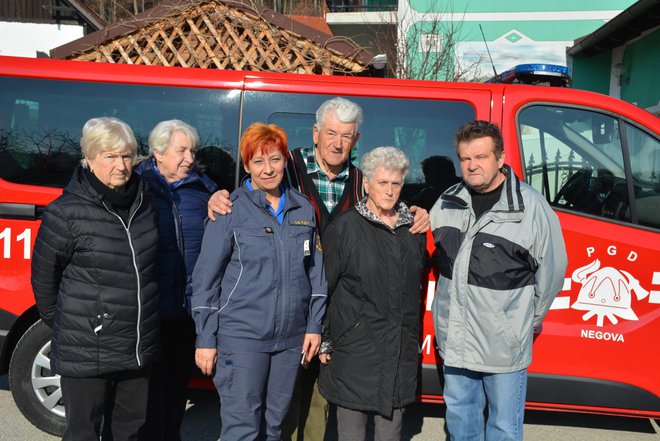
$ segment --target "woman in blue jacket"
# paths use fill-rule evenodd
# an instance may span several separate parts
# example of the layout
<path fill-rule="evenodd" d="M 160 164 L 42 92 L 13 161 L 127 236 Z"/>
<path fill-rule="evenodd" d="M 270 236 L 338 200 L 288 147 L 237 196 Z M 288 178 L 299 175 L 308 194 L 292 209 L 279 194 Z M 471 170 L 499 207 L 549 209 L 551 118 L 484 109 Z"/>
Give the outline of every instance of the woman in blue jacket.
<path fill-rule="evenodd" d="M 194 324 L 190 315 L 190 297 L 192 293 L 192 272 L 200 252 L 208 199 L 216 188 L 215 183 L 196 168 L 195 156 L 198 144 L 198 134 L 194 128 L 180 120 L 161 121 L 154 127 L 149 137 L 150 157 L 139 164 L 136 170 L 147 184 L 148 192 L 157 210 L 159 242 L 157 264 L 161 325 L 162 355 L 160 360 L 154 364 L 150 384 L 148 409 L 146 422 L 140 431 L 140 440 L 151 441 L 181 441 L 180 430 L 187 399 L 187 387 L 193 367 L 195 333 Z"/>
<path fill-rule="evenodd" d="M 211 375 L 215 367 L 214 381 L 221 399 L 222 441 L 252 440 L 263 437 L 268 440 L 281 440 L 281 425 L 290 404 L 299 365 L 308 363 L 316 354 L 320 344 L 327 289 L 313 206 L 300 192 L 282 185 L 288 154 L 285 134 L 278 126 L 255 123 L 246 130 L 240 142 L 240 152 L 245 170 L 250 176 L 230 197 L 233 203 L 231 214 L 217 217 L 215 222 L 206 224 L 201 253 L 193 274 L 192 312 L 197 332 L 196 363 L 205 374 Z"/>

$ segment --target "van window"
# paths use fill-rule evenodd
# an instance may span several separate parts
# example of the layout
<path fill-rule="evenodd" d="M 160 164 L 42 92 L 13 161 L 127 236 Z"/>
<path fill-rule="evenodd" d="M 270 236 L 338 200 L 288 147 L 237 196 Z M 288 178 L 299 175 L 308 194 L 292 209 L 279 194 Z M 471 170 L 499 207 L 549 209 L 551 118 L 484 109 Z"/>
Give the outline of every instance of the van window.
<path fill-rule="evenodd" d="M 430 209 L 444 189 L 459 181 L 460 170 L 453 145 L 453 134 L 462 124 L 475 118 L 475 109 L 467 102 L 355 97 L 346 96 L 363 107 L 364 121 L 360 128 L 360 138 L 351 155 L 353 162 L 359 166 L 359 159 L 367 152 L 378 146 L 392 146 L 402 149 L 410 159 L 410 169 L 401 197 L 407 202 Z M 312 127 L 316 121 L 315 113 L 320 104 L 334 96 L 321 95 L 246 92 L 244 106 L 244 127 L 256 121 L 261 121 L 280 125 L 288 135 L 290 149 L 312 145 Z M 426 159 L 427 163 L 425 176 L 422 164 Z"/>
<path fill-rule="evenodd" d="M 630 150 L 630 164 L 635 202 L 633 206 L 636 210 L 636 215 L 640 224 L 653 227 L 660 228 L 660 141 L 652 137 L 645 132 L 630 124 L 624 123 L 627 143 Z M 613 196 L 606 208 L 617 216 L 617 210 L 626 212 L 620 215 L 627 216 L 630 210 Z"/>
<path fill-rule="evenodd" d="M 660 147 L 657 139 L 638 129 L 611 116 L 589 110 L 543 105 L 534 105 L 522 109 L 518 116 L 520 143 L 522 147 L 526 180 L 543 195 L 553 206 L 600 217 L 658 228 L 660 224 L 658 166 L 651 161 L 660 157 Z"/>
<path fill-rule="evenodd" d="M 140 155 L 148 154 L 148 135 L 155 124 L 166 119 L 180 119 L 194 126 L 200 134 L 199 161 L 207 166 L 207 173 L 224 188 L 233 189 L 235 179 L 235 159 L 237 155 L 237 134 L 240 92 L 223 90 L 62 81 L 15 78 L 0 78 L 0 178 L 15 183 L 56 187 L 64 187 L 81 157 L 79 142 L 83 125 L 90 118 L 102 116 L 118 117 L 134 129 Z"/>

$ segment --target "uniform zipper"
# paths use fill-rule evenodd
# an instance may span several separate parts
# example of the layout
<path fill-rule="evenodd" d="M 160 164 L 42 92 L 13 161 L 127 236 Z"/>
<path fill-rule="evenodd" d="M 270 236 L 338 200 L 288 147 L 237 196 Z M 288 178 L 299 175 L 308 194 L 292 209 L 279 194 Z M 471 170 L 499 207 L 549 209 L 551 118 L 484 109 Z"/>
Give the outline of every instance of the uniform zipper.
<path fill-rule="evenodd" d="M 268 212 L 274 225 L 273 232 L 275 233 L 278 244 L 277 256 L 277 264 L 280 283 L 278 283 L 278 289 L 279 293 L 278 297 L 280 301 L 278 302 L 282 313 L 281 316 L 280 330 L 284 331 L 287 324 L 288 316 L 286 307 L 287 305 L 286 293 L 288 290 L 284 288 L 284 278 L 286 275 L 284 269 L 286 259 L 286 255 L 284 249 L 284 242 L 281 236 L 280 228 L 283 228 L 269 210 Z M 277 334 L 276 329 L 274 329 L 274 338 Z"/>

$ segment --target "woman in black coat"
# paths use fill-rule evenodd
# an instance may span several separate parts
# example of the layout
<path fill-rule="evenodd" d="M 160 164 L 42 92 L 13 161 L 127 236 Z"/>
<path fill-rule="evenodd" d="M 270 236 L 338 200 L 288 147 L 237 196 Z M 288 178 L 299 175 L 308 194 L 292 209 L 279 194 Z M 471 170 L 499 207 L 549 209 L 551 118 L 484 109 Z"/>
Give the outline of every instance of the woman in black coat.
<path fill-rule="evenodd" d="M 342 441 L 364 440 L 367 416 L 375 415 L 375 441 L 400 440 L 403 408 L 414 401 L 417 381 L 421 273 L 424 266 L 426 235 L 411 234 L 409 230 L 413 217 L 405 204 L 398 201 L 408 168 L 408 160 L 402 151 L 393 147 L 378 147 L 362 158 L 363 183 L 367 197 L 350 210 L 337 217 L 325 232 L 323 243 L 330 297 L 325 330 L 319 357 L 322 364 L 319 383 L 320 392 L 329 401 L 337 406 L 338 434 Z"/>
<path fill-rule="evenodd" d="M 31 280 L 37 306 L 42 320 L 53 330 L 51 361 L 52 371 L 61 375 L 61 386 L 67 425 L 63 440 L 99 440 L 102 416 L 107 412 L 109 417 L 104 426 L 104 433 L 111 432 L 113 441 L 134 440 L 145 418 L 151 361 L 157 356 L 159 324 L 157 291 L 155 272 L 158 238 L 155 211 L 145 194 L 143 182 L 132 170 L 137 144 L 132 131 L 126 123 L 115 118 L 93 118 L 85 124 L 80 142 L 84 159 L 73 175 L 63 194 L 47 207 L 34 246 Z"/>

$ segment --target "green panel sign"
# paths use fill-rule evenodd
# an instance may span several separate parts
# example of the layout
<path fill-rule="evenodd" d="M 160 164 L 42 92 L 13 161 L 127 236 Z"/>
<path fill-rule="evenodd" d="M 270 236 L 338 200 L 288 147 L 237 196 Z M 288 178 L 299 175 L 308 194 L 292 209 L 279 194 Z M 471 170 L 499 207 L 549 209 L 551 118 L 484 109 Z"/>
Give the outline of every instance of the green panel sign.
<path fill-rule="evenodd" d="M 454 29 L 458 41 L 483 41 L 479 25 L 481 24 L 486 40 L 490 42 L 503 37 L 514 44 L 525 37 L 537 41 L 562 41 L 573 40 L 591 33 L 604 24 L 603 20 L 567 20 L 562 22 L 554 21 L 493 21 L 477 23 L 473 22 L 436 22 L 440 24 L 432 22 L 418 22 L 407 31 L 409 36 L 411 32 L 418 33 L 425 33 L 440 29 Z"/>
<path fill-rule="evenodd" d="M 547 2 L 538 2 L 526 0 L 510 0 L 497 2 L 480 0 L 455 0 L 451 1 L 435 0 L 409 0 L 411 8 L 422 13 L 477 13 L 490 12 L 497 13 L 520 12 L 550 12 L 573 11 L 597 11 L 612 10 L 619 11 L 625 9 L 635 2 L 631 0 L 555 0 Z"/>

